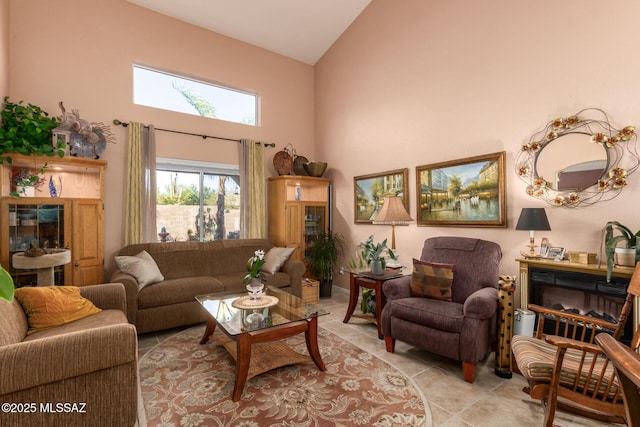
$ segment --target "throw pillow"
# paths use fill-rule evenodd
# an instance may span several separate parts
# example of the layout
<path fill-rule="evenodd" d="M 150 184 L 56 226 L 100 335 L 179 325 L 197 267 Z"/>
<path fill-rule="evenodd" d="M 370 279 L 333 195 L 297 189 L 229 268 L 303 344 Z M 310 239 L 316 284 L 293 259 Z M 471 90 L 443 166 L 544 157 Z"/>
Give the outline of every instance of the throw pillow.
<path fill-rule="evenodd" d="M 434 263 L 413 259 L 413 271 L 410 288 L 411 295 L 417 297 L 422 297 L 446 301 L 452 301 L 451 289 L 454 276 L 454 264 Z"/>
<path fill-rule="evenodd" d="M 47 286 L 43 287 L 23 287 L 15 290 L 15 297 L 22 306 L 26 314 L 29 327 L 27 334 L 29 335 L 36 332 L 84 318 L 102 311 L 90 301 L 80 295 L 80 288 L 72 286 Z"/>
<path fill-rule="evenodd" d="M 271 274 L 275 274 L 282 266 L 288 259 L 295 250 L 295 248 L 290 248 L 272 247 L 265 255 L 265 262 L 260 270 Z"/>
<path fill-rule="evenodd" d="M 155 261 L 148 252 L 144 250 L 134 256 L 116 256 L 115 259 L 120 270 L 135 277 L 138 283 L 139 289 L 140 290 L 147 285 L 159 282 L 165 280 Z"/>

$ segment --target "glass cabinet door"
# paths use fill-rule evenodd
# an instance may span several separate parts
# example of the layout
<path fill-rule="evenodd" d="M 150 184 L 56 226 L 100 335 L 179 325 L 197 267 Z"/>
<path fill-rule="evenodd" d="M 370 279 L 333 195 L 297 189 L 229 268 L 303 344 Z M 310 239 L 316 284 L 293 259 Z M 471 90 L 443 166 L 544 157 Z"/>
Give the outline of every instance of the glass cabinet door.
<path fill-rule="evenodd" d="M 9 246 L 9 271 L 14 280 L 16 287 L 37 285 L 37 274 L 36 270 L 14 268 L 12 258 L 15 253 L 24 252 L 31 247 L 50 248 L 59 248 L 64 246 L 65 238 L 64 234 L 65 216 L 65 203 L 32 204 L 8 203 Z M 56 285 L 64 285 L 64 266 L 59 266 L 54 269 L 54 281 Z"/>
<path fill-rule="evenodd" d="M 305 251 L 310 245 L 316 235 L 327 233 L 327 206 L 323 205 L 317 206 L 305 205 L 304 210 L 304 237 Z"/>

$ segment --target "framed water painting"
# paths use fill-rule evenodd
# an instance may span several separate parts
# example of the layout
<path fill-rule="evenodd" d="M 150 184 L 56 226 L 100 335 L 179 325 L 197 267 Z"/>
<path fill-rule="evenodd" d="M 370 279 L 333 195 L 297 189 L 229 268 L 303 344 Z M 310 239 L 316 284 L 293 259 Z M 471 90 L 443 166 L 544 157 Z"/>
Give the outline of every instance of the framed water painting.
<path fill-rule="evenodd" d="M 408 168 L 379 173 L 354 177 L 354 223 L 367 223 L 371 224 L 382 206 L 386 196 L 397 196 L 402 199 L 405 209 L 409 210 L 409 201 L 407 189 L 408 173 Z"/>
<path fill-rule="evenodd" d="M 422 226 L 498 227 L 506 227 L 505 178 L 505 152 L 495 153 L 416 167 L 417 195 L 417 225 Z"/>

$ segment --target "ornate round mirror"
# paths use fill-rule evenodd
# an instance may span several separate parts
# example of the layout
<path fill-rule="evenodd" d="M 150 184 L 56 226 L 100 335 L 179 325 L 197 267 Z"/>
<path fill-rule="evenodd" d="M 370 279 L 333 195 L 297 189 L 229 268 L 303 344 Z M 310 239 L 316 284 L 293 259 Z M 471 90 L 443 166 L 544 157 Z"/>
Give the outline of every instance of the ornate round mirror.
<path fill-rule="evenodd" d="M 600 109 L 585 109 L 572 116 L 554 119 L 546 125 L 544 129 L 534 134 L 516 157 L 515 165 L 518 176 L 528 184 L 527 192 L 530 196 L 541 199 L 552 205 L 573 207 L 592 204 L 600 200 L 607 200 L 615 197 L 626 184 L 627 177 L 638 168 L 640 161 L 636 148 L 637 136 L 633 125 L 618 129 L 611 125 L 608 116 Z"/>
<path fill-rule="evenodd" d="M 596 184 L 604 175 L 608 168 L 608 158 L 607 151 L 603 145 L 590 143 L 591 135 L 583 132 L 565 134 L 546 144 L 535 156 L 535 175 L 545 179 L 549 188 L 554 190 L 581 191 Z"/>

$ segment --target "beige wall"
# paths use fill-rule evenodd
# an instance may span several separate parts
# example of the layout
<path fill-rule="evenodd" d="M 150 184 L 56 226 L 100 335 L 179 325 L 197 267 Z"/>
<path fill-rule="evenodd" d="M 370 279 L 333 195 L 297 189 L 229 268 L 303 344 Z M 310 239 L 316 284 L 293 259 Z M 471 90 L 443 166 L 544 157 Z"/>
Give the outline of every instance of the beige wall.
<path fill-rule="evenodd" d="M 9 45 L 10 47 L 9 38 L 9 0 L 0 0 L 0 94 L 2 98 L 9 93 Z"/>
<path fill-rule="evenodd" d="M 507 229 L 444 227 L 396 227 L 397 246 L 404 264 L 419 256 L 424 238 L 439 235 L 471 236 L 497 241 L 503 249 L 502 274 L 518 274 L 515 259 L 528 241 L 528 232 L 514 230 L 521 208 L 547 206 L 525 195 L 525 184 L 517 178 L 513 169 L 514 156 L 530 136 L 555 117 L 571 115 L 586 107 L 602 107 L 618 125 L 640 125 L 640 65 L 636 18 L 640 13 L 640 2 L 628 0 L 613 3 L 597 0 L 583 0 L 516 2 L 509 0 L 468 1 L 408 0 L 397 2 L 374 0 L 315 66 L 316 142 L 317 157 L 329 163 L 328 173 L 336 190 L 335 227 L 353 245 L 373 233 L 378 241 L 390 236 L 390 226 L 353 225 L 353 176 L 409 167 L 410 213 L 416 218 L 415 166 L 501 151 L 507 152 Z M 640 196 L 640 172 L 635 173 L 618 198 L 589 207 L 574 209 L 545 207 L 553 231 L 537 233 L 537 237 L 547 236 L 552 244 L 574 250 L 598 252 L 601 228 L 609 220 L 618 220 L 637 231 L 640 224 L 635 208 Z M 340 285 L 347 286 L 347 277 L 341 276 Z"/>
<path fill-rule="evenodd" d="M 272 162 L 273 155 L 291 142 L 299 153 L 310 158 L 314 157 L 313 70 L 311 66 L 173 19 L 121 0 L 86 1 L 82 0 L 11 0 L 10 84 L 8 93 L 13 101 L 23 100 L 40 106 L 53 115 L 59 115 L 58 102 L 62 100 L 67 108 L 79 108 L 81 117 L 92 121 L 110 123 L 114 119 L 152 123 L 157 127 L 232 138 L 250 138 L 277 143 L 277 148 L 267 149 L 266 162 L 268 175 L 276 175 Z M 186 75 L 202 80 L 221 83 L 256 93 L 260 96 L 261 111 L 259 128 L 137 106 L 132 103 L 132 64 L 138 64 Z M 105 251 L 107 280 L 114 268 L 113 255 L 123 245 L 122 230 L 126 152 L 126 129 L 114 128 L 118 143 L 108 146 L 102 158 L 107 160 L 105 199 Z M 157 132 L 158 156 L 237 164 L 237 143 L 181 136 Z M 2 12 L 6 10 L 6 0 L 1 0 Z M 6 49 L 6 42 L 0 41 L 0 48 Z"/>
<path fill-rule="evenodd" d="M 300 155 L 330 163 L 327 174 L 335 185 L 335 230 L 346 237 L 351 247 L 374 232 L 377 239 L 391 236 L 389 227 L 353 224 L 353 176 L 408 167 L 411 214 L 416 215 L 415 166 L 499 151 L 507 151 L 507 202 L 509 227 L 505 229 L 425 227 L 396 227 L 397 243 L 403 263 L 418 255 L 424 238 L 437 235 L 473 236 L 496 241 L 503 247 L 502 273 L 517 274 L 515 259 L 527 242 L 528 232 L 513 230 L 521 208 L 545 206 L 524 194 L 525 184 L 516 178 L 513 168 L 514 153 L 549 120 L 589 107 L 604 108 L 618 125 L 639 124 L 640 65 L 635 20 L 640 10 L 640 2 L 624 0 L 612 4 L 598 0 L 514 2 L 509 0 L 468 1 L 408 0 L 397 2 L 374 0 L 314 68 L 309 66 L 144 9 L 122 0 L 83 1 L 79 0 L 0 0 L 0 13 L 11 12 L 11 45 L 0 31 L 0 80 L 12 100 L 36 103 L 57 116 L 60 99 L 69 108 L 79 108 L 82 118 L 109 123 L 115 118 L 152 123 L 159 127 L 238 138 L 245 137 L 277 142 L 278 147 L 267 152 L 268 175 L 273 175 L 272 154 L 292 142 Z M 131 67 L 134 62 L 258 92 L 261 98 L 261 126 L 256 128 L 136 106 L 131 103 Z M 546 208 L 553 231 L 542 233 L 556 246 L 598 252 L 600 229 L 606 221 L 616 219 L 637 230 L 640 224 L 632 208 L 637 204 L 640 188 L 640 171 L 616 199 L 581 209 Z M 105 210 L 105 250 L 108 274 L 113 268 L 112 254 L 122 245 L 123 176 L 126 148 L 125 129 L 117 128 L 118 144 L 109 146 L 104 156 L 108 162 Z M 234 163 L 237 159 L 235 144 L 158 133 L 159 155 Z M 1 64 L 8 56 L 10 62 L 8 73 Z M 338 284 L 346 286 L 346 277 L 338 277 Z"/>

